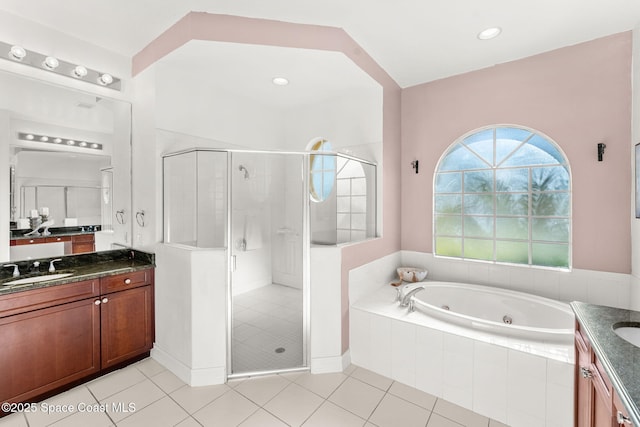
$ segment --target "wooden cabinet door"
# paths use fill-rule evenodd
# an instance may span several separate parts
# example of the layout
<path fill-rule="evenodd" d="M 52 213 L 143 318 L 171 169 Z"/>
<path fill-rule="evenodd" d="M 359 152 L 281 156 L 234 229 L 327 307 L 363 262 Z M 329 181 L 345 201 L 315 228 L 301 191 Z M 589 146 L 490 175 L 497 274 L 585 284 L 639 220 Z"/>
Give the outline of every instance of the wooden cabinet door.
<path fill-rule="evenodd" d="M 92 298 L 0 318 L 0 342 L 2 346 L 0 353 L 0 402 L 23 402 L 100 370 L 100 306 L 95 303 L 98 299 Z"/>
<path fill-rule="evenodd" d="M 612 390 L 609 384 L 605 380 L 605 375 L 594 362 L 592 369 L 593 376 L 592 381 L 594 393 L 593 408 L 593 427 L 613 427 L 617 426 L 613 409 L 613 405 Z"/>
<path fill-rule="evenodd" d="M 621 427 L 632 427 L 635 425 L 631 421 L 628 412 L 622 403 L 618 395 L 614 390 L 613 397 L 613 410 L 616 421 L 615 425 Z"/>
<path fill-rule="evenodd" d="M 576 384 L 575 403 L 576 407 L 575 420 L 576 427 L 591 427 L 593 411 L 593 388 L 591 378 L 591 348 L 578 329 L 575 334 L 576 356 L 576 367 L 575 380 Z"/>
<path fill-rule="evenodd" d="M 95 241 L 94 234 L 88 234 L 84 235 L 74 235 L 71 240 L 72 244 L 72 252 L 73 254 L 93 252 L 95 251 Z"/>
<path fill-rule="evenodd" d="M 101 303 L 102 353 L 102 367 L 106 368 L 149 351 L 152 347 L 154 331 L 153 323 L 154 319 L 153 308 L 153 289 L 152 285 L 148 285 L 132 289 L 103 295 Z"/>

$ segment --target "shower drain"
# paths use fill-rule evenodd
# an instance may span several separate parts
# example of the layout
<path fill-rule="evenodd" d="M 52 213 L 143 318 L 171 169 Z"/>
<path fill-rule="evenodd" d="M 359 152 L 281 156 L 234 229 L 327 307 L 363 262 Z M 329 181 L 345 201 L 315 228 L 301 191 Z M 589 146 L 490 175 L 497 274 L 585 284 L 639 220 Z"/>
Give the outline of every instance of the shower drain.
<path fill-rule="evenodd" d="M 283 353 L 285 352 L 285 348 L 281 347 L 275 349 L 275 353 Z"/>
<path fill-rule="evenodd" d="M 512 324 L 512 318 L 508 315 L 504 315 L 502 321 L 506 324 Z"/>

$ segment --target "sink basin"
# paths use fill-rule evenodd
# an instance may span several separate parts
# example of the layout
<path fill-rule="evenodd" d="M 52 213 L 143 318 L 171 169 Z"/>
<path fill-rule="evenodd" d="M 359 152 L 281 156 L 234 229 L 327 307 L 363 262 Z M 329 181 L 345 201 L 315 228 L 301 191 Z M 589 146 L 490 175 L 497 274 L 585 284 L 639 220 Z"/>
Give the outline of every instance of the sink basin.
<path fill-rule="evenodd" d="M 58 273 L 56 274 L 49 274 L 40 276 L 30 277 L 18 279 L 3 283 L 4 286 L 18 285 L 25 284 L 37 283 L 38 282 L 54 280 L 70 276 L 75 273 Z"/>
<path fill-rule="evenodd" d="M 620 337 L 630 343 L 640 348 L 640 326 L 621 326 L 614 329 L 614 332 Z"/>

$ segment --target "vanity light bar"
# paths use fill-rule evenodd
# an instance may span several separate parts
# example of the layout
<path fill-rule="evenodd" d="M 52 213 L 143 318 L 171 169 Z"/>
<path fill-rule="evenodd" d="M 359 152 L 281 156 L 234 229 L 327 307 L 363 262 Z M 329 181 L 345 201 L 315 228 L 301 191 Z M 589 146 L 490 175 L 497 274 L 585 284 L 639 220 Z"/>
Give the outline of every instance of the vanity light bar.
<path fill-rule="evenodd" d="M 19 140 L 34 142 L 47 143 L 57 145 L 62 145 L 97 150 L 103 150 L 103 144 L 81 140 L 77 140 L 66 138 L 30 133 L 19 132 L 18 135 Z"/>
<path fill-rule="evenodd" d="M 110 74 L 90 69 L 80 64 L 73 64 L 59 59 L 53 56 L 46 55 L 33 51 L 29 51 L 18 45 L 13 45 L 0 41 L 0 58 L 30 66 L 57 74 L 116 90 L 121 91 L 121 80 L 115 77 Z"/>

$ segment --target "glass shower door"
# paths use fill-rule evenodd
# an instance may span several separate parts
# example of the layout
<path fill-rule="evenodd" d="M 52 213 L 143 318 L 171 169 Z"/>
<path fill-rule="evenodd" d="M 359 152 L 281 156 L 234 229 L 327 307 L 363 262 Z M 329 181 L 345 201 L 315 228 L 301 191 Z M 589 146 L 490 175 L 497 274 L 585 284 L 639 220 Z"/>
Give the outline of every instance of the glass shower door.
<path fill-rule="evenodd" d="M 230 321 L 231 325 L 230 344 L 230 376 L 302 368 L 306 366 L 306 286 L 304 274 L 306 262 L 305 239 L 306 193 L 303 179 L 304 155 L 298 154 L 231 152 L 230 157 L 230 174 L 231 190 L 230 197 L 231 217 L 229 234 L 230 266 Z"/>

